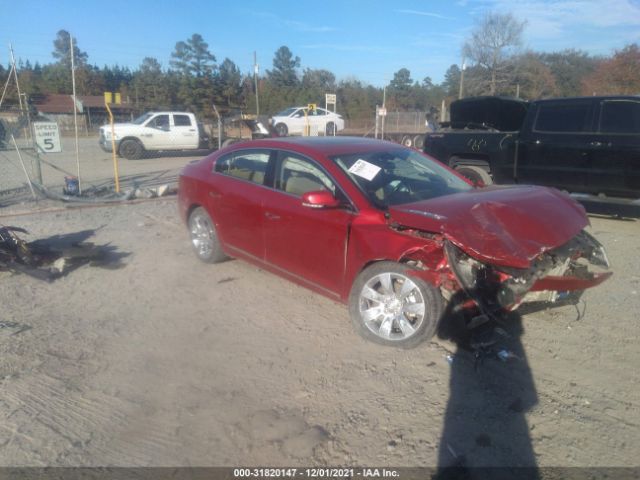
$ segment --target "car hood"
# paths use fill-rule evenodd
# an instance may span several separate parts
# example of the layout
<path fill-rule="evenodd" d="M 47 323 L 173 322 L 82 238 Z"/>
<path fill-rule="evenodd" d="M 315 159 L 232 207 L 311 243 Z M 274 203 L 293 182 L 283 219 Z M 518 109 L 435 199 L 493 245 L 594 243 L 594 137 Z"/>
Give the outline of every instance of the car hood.
<path fill-rule="evenodd" d="M 442 234 L 453 243 L 471 256 L 486 263 L 517 268 L 528 268 L 538 255 L 566 243 L 581 231 L 589 223 L 583 208 L 567 195 L 555 189 L 530 186 L 492 186 L 488 187 L 389 208 L 390 221 L 411 228 Z"/>

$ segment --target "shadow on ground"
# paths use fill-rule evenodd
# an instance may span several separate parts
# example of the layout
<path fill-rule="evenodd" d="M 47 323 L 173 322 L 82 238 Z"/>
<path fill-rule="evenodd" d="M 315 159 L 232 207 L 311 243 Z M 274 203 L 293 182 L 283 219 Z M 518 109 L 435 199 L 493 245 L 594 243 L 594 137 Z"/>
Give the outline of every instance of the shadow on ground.
<path fill-rule="evenodd" d="M 490 320 L 470 330 L 468 322 L 460 313 L 454 312 L 453 307 L 445 313 L 438 333 L 438 337 L 455 342 L 456 352 L 449 359 L 451 365 L 450 394 L 445 413 L 444 425 L 439 448 L 437 479 L 514 478 L 539 479 L 535 455 L 525 414 L 537 404 L 538 398 L 535 385 L 521 340 L 523 329 L 521 316 L 515 312 L 495 320 Z M 449 305 L 458 303 L 455 299 Z"/>
<path fill-rule="evenodd" d="M 65 234 L 56 235 L 26 243 L 22 238 L 17 236 L 15 232 L 28 233 L 18 227 L 4 227 L 0 255 L 0 269 L 16 273 L 22 273 L 46 281 L 51 281 L 65 276 L 85 265 L 108 269 L 118 269 L 125 266 L 124 259 L 131 253 L 119 251 L 117 247 L 108 243 L 99 245 L 87 241 L 100 229 L 91 229 Z"/>

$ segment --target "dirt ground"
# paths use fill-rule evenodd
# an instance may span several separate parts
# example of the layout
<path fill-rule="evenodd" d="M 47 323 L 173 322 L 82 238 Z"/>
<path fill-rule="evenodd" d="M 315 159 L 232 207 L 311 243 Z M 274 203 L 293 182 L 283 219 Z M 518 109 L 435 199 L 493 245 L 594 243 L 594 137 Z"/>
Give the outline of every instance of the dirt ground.
<path fill-rule="evenodd" d="M 140 203 L 108 207 L 57 210 L 7 217 L 8 210 L 0 210 L 0 223 L 28 228 L 27 240 L 48 239 L 59 244 L 85 240 L 111 248 L 109 268 L 84 266 L 49 284 L 23 275 L 0 274 L 0 466 L 154 466 L 345 465 L 432 466 L 450 464 L 464 458 L 469 465 L 637 466 L 640 425 L 638 314 L 640 310 L 640 222 L 593 217 L 591 232 L 606 246 L 615 274 L 611 280 L 587 293 L 578 309 L 572 306 L 526 314 L 508 324 L 510 348 L 521 358 L 504 363 L 488 357 L 476 372 L 472 355 L 442 338 L 410 350 L 387 348 L 362 341 L 352 330 L 345 307 L 238 260 L 204 266 L 192 254 L 184 226 L 179 221 L 174 197 Z"/>

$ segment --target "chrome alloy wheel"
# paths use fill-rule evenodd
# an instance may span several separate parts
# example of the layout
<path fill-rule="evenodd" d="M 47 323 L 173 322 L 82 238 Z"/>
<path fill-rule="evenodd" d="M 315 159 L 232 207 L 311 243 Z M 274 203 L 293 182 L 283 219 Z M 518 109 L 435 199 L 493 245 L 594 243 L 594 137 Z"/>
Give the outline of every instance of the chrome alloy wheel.
<path fill-rule="evenodd" d="M 214 246 L 215 232 L 208 216 L 201 213 L 195 213 L 190 219 L 190 230 L 192 243 L 198 255 L 202 258 L 207 258 L 211 256 Z"/>
<path fill-rule="evenodd" d="M 382 339 L 395 341 L 404 340 L 412 336 L 420 329 L 425 317 L 425 301 L 419 288 L 411 279 L 402 274 L 385 272 L 374 276 L 366 282 L 360 293 L 359 300 L 359 313 L 364 324 L 371 332 Z"/>

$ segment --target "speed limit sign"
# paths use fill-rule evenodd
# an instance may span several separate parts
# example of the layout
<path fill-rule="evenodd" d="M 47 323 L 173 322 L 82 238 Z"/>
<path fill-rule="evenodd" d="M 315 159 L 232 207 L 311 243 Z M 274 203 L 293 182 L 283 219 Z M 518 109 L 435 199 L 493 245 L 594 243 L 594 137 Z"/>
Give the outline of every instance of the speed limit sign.
<path fill-rule="evenodd" d="M 56 153 L 62 151 L 58 127 L 57 122 L 34 122 L 33 125 L 35 141 L 40 150 L 45 153 Z"/>

